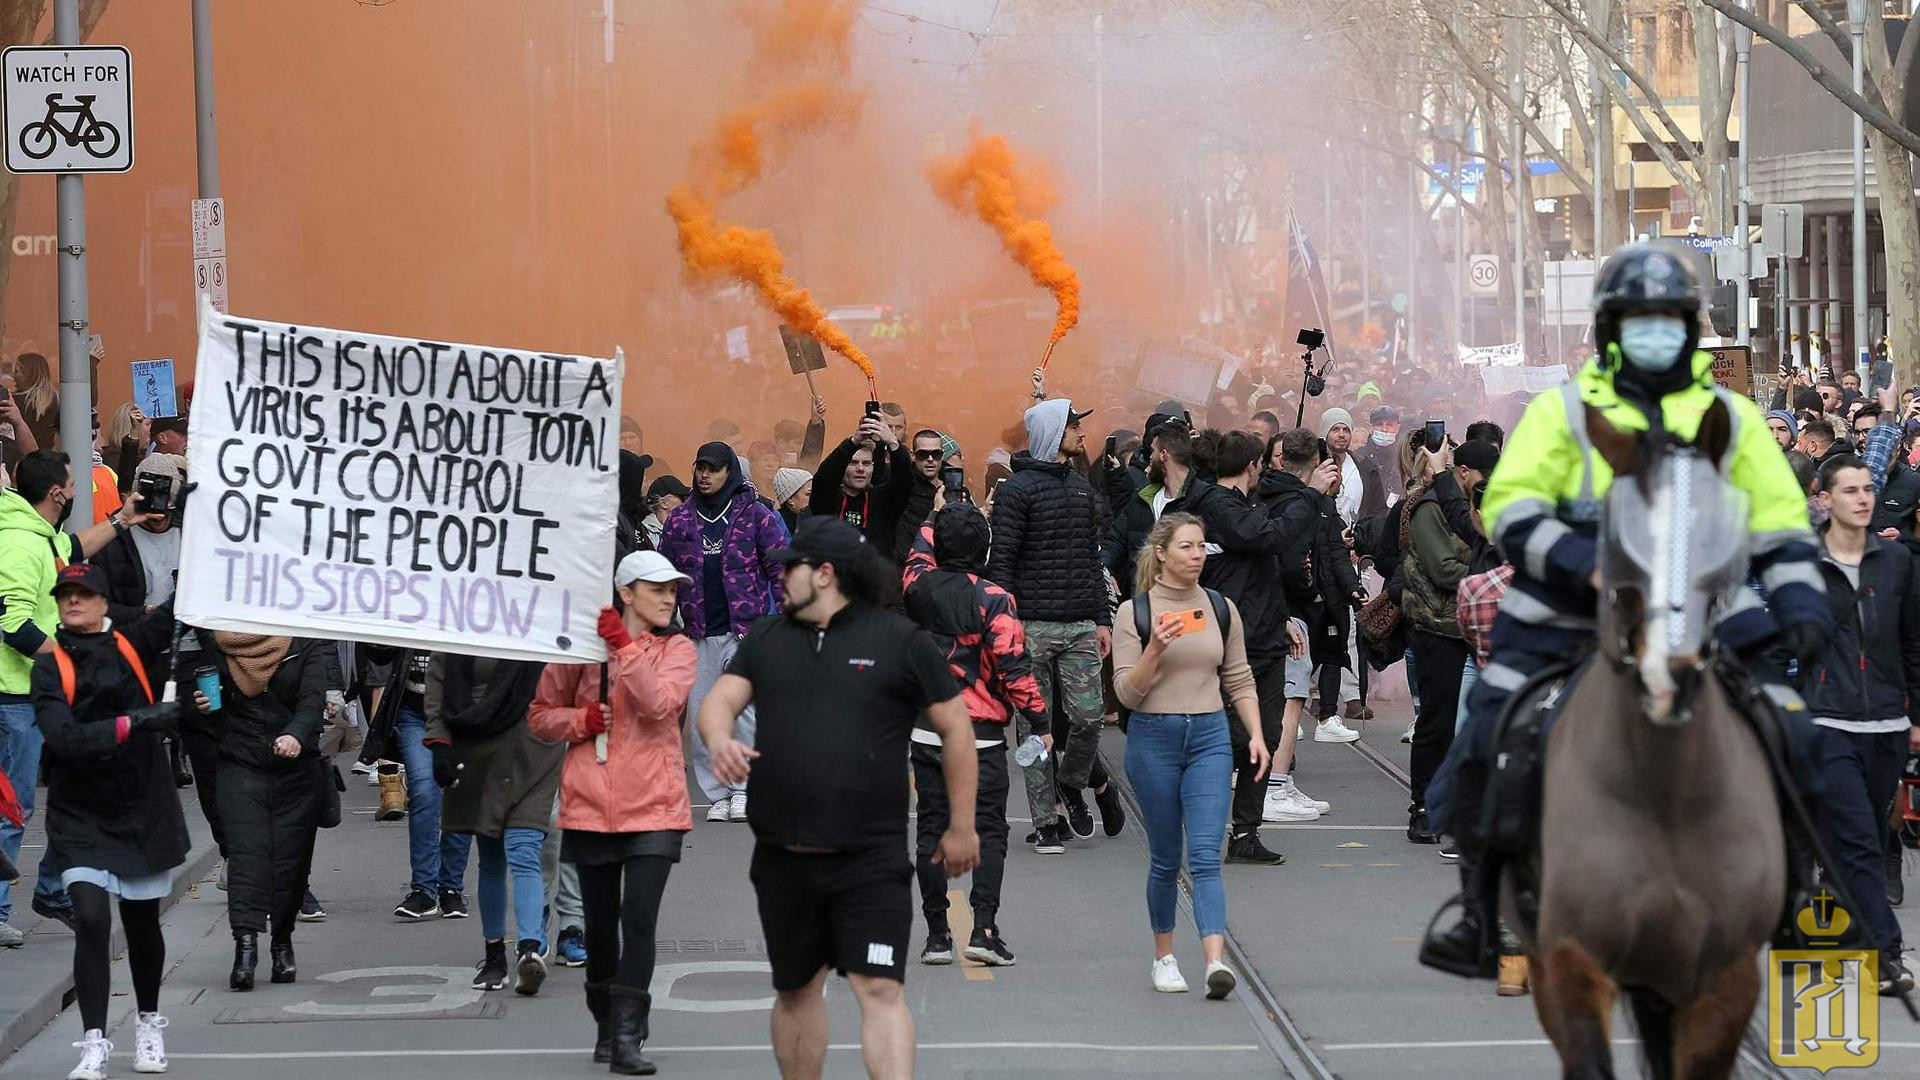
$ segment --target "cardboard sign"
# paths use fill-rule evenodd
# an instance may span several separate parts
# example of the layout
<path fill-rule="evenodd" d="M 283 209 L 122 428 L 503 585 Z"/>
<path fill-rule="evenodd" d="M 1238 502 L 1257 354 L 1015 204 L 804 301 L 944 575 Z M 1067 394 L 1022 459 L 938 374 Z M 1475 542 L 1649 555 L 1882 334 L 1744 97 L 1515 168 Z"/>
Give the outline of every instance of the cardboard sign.
<path fill-rule="evenodd" d="M 197 368 L 198 401 L 189 427 L 196 460 L 194 510 L 185 516 L 177 610 L 181 621 L 206 629 L 339 639 L 531 661 L 590 662 L 607 655 L 595 626 L 612 578 L 622 360 L 448 343 L 307 327 L 299 320 L 257 320 L 213 314 L 203 302 Z"/>
<path fill-rule="evenodd" d="M 1713 356 L 1712 375 L 1717 383 L 1731 391 L 1744 395 L 1751 395 L 1753 387 L 1751 347 L 1733 345 L 1708 347 L 1703 350 Z"/>
<path fill-rule="evenodd" d="M 175 382 L 175 362 L 171 359 L 133 361 L 130 366 L 134 404 L 150 419 L 164 419 L 179 416 Z"/>
<path fill-rule="evenodd" d="M 792 374 L 803 375 L 811 371 L 824 370 L 827 365 L 820 343 L 809 335 L 796 332 L 783 324 L 779 329 Z"/>

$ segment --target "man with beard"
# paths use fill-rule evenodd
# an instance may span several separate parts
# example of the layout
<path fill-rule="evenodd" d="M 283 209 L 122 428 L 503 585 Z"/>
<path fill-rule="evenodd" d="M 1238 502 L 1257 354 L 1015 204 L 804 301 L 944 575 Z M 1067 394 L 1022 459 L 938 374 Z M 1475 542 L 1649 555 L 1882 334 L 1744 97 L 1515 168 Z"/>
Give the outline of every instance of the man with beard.
<path fill-rule="evenodd" d="M 1184 414 L 1156 413 L 1148 419 L 1144 441 L 1147 454 L 1147 483 L 1137 491 L 1116 498 L 1113 510 L 1114 519 L 1102 547 L 1103 562 L 1124 590 L 1133 582 L 1136 557 L 1159 516 L 1170 503 L 1190 494 L 1198 481 L 1192 471 L 1192 432 Z M 1109 483 L 1109 497 L 1114 497 L 1114 483 Z"/>
<path fill-rule="evenodd" d="M 947 457 L 946 445 L 938 431 L 922 428 L 913 435 L 908 489 L 893 536 L 892 550 L 904 560 L 911 549 L 920 527 L 932 512 L 940 482 L 940 474 Z"/>
<path fill-rule="evenodd" d="M 0 649 L 0 767 L 17 794 L 24 818 L 32 817 L 43 741 L 29 694 L 34 656 L 54 650 L 52 636 L 61 624 L 52 591 L 59 567 L 94 555 L 116 536 L 137 525 L 160 525 L 166 517 L 139 513 L 139 495 L 131 495 L 119 514 L 76 535 L 61 529 L 71 515 L 74 481 L 66 453 L 41 449 L 24 456 L 15 474 L 15 488 L 0 491 L 0 639 L 6 647 Z M 72 907 L 61 884 L 57 854 L 49 850 L 42 855 L 32 901 L 34 913 L 74 927 Z M 11 882 L 0 882 L 0 946 L 18 946 L 25 939 L 7 921 L 11 914 Z M 0 854 L 17 866 L 24 829 L 0 817 Z"/>
<path fill-rule="evenodd" d="M 810 510 L 812 516 L 835 517 L 860 530 L 883 557 L 893 558 L 895 532 L 914 477 L 912 462 L 885 420 L 864 416 L 854 436 L 844 441 L 822 461 L 815 475 Z"/>
<path fill-rule="evenodd" d="M 743 478 L 735 452 L 723 442 L 708 442 L 696 454 L 692 496 L 668 517 L 658 550 L 692 581 L 679 595 L 682 623 L 697 649 L 698 669 L 688 708 L 694 716 L 733 657 L 749 626 L 779 603 L 782 566 L 775 552 L 788 540 L 781 517 L 762 503 L 755 488 Z M 727 783 L 715 776 L 707 743 L 697 737 L 692 744 L 695 781 L 712 801 L 707 821 L 747 821 L 746 786 Z M 753 745 L 755 717 L 751 708 L 745 708 L 732 725 L 733 739 Z"/>

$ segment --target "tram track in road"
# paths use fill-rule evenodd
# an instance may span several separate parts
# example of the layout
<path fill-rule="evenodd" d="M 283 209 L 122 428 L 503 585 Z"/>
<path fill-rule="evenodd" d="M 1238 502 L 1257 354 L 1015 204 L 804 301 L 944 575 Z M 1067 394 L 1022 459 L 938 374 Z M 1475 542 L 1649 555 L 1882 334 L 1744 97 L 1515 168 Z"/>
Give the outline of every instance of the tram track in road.
<path fill-rule="evenodd" d="M 1225 950 L 1240 981 L 1238 999 L 1245 1007 L 1268 1048 L 1274 1053 L 1286 1076 L 1304 1080 L 1337 1080 L 1338 1074 L 1321 1058 L 1268 984 L 1260 976 L 1250 956 L 1236 936 L 1229 919 L 1225 935 Z M 1139 823 L 1144 820 L 1140 805 L 1122 769 L 1109 759 L 1107 763 L 1110 782 L 1116 786 L 1134 826 L 1130 830 L 1143 854 L 1149 854 L 1146 833 Z M 1183 864 L 1179 877 L 1181 908 L 1191 922 L 1193 915 L 1192 881 Z"/>
<path fill-rule="evenodd" d="M 1740 1059 L 1743 1075 L 1771 1080 L 1790 1080 L 1808 1074 L 1808 1070 L 1788 1070 L 1773 1063 L 1766 1050 L 1766 1025 L 1757 1007 L 1750 1019 L 1740 1052 Z M 1411 789 L 1411 777 L 1395 762 L 1362 740 L 1345 744 L 1410 795 Z"/>

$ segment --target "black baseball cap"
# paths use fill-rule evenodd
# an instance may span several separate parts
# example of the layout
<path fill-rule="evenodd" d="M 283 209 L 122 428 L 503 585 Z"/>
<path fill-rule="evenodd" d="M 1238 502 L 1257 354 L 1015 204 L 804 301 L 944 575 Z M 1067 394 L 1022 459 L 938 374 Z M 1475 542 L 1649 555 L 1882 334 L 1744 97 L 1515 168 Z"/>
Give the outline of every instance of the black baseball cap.
<path fill-rule="evenodd" d="M 657 499 L 668 496 L 684 499 L 691 494 L 689 487 L 675 476 L 670 474 L 657 477 L 647 488 L 646 494 L 649 499 Z"/>
<path fill-rule="evenodd" d="M 95 594 L 103 596 L 107 595 L 108 587 L 107 578 L 103 570 L 89 563 L 72 563 L 61 570 L 51 591 L 57 597 L 62 590 L 84 589 Z"/>
<path fill-rule="evenodd" d="M 855 557 L 867 543 L 865 535 L 838 517 L 816 516 L 803 520 L 792 537 L 787 547 L 775 549 L 771 554 L 774 559 L 783 563 L 806 561 L 837 563 Z"/>
<path fill-rule="evenodd" d="M 695 464 L 704 464 L 717 468 L 731 469 L 735 465 L 736 456 L 729 445 L 720 441 L 712 441 L 702 445 L 696 453 Z"/>
<path fill-rule="evenodd" d="M 1464 442 L 1454 450 L 1453 459 L 1455 464 L 1471 468 L 1482 473 L 1491 473 L 1500 459 L 1500 449 L 1490 441 L 1476 439 Z"/>
<path fill-rule="evenodd" d="M 189 424 L 187 415 L 156 419 L 152 420 L 150 426 L 150 432 L 156 434 L 167 431 L 175 431 L 183 435 L 188 433 Z"/>
<path fill-rule="evenodd" d="M 1191 430 L 1191 420 L 1185 409 L 1174 412 L 1154 412 L 1148 419 L 1142 433 L 1142 442 L 1150 444 L 1162 428 L 1172 425 Z"/>

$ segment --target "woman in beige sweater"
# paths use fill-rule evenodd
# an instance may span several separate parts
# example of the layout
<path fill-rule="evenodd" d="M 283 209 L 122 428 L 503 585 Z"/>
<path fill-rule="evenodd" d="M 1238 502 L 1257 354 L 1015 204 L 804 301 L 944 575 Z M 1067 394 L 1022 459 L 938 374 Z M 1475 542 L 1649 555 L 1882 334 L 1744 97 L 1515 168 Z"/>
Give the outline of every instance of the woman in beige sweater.
<path fill-rule="evenodd" d="M 1246 656 L 1239 613 L 1225 600 L 1230 626 L 1220 627 L 1211 596 L 1198 583 L 1206 557 L 1204 528 L 1198 517 L 1178 512 L 1162 515 L 1138 557 L 1136 587 L 1150 602 L 1149 640 L 1140 640 L 1133 599 L 1116 615 L 1114 631 L 1114 683 L 1117 696 L 1133 712 L 1128 728 L 1126 771 L 1140 802 L 1151 849 L 1147 899 L 1156 958 L 1151 972 L 1156 991 L 1186 992 L 1173 947 L 1178 875 L 1183 843 L 1193 887 L 1195 919 L 1207 962 L 1207 997 L 1220 1000 L 1233 990 L 1236 976 L 1224 962 L 1225 898 L 1220 867 L 1233 781 L 1231 731 L 1224 711 L 1223 688 L 1250 729 L 1250 755 L 1263 776 L 1269 763 L 1254 681 Z"/>

